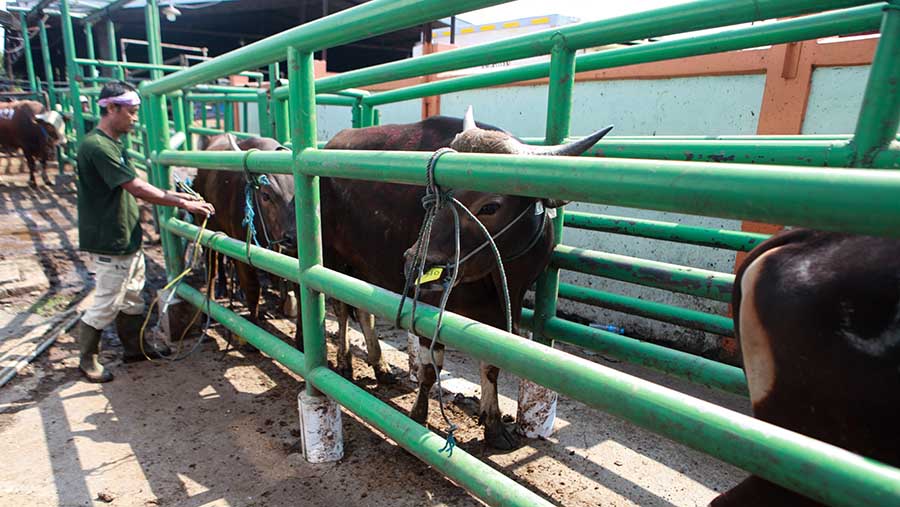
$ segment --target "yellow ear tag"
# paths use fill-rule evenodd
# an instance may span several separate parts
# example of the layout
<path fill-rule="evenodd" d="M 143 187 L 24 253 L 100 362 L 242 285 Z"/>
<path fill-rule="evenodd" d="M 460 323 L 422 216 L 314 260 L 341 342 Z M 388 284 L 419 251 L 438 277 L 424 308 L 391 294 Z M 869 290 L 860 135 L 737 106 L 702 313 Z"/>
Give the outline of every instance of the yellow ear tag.
<path fill-rule="evenodd" d="M 440 267 L 435 267 L 430 269 L 426 272 L 416 281 L 416 285 L 427 283 L 438 279 L 442 276 L 444 269 Z"/>

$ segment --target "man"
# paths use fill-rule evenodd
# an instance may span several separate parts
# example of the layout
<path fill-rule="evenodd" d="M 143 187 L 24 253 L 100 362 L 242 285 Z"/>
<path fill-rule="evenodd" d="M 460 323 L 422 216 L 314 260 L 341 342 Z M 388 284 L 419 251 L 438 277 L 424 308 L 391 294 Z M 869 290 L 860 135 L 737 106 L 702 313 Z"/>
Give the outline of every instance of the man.
<path fill-rule="evenodd" d="M 101 330 L 115 321 L 118 336 L 124 346 L 124 361 L 136 361 L 148 356 L 155 358 L 168 353 L 164 346 L 152 346 L 146 342 L 142 351 L 140 333 L 145 305 L 141 295 L 145 281 L 145 261 L 141 246 L 142 233 L 136 197 L 154 204 L 179 207 L 191 213 L 212 215 L 215 211 L 212 205 L 187 194 L 161 190 L 139 179 L 119 138 L 129 133 L 138 119 L 140 98 L 134 87 L 122 82 L 113 82 L 104 86 L 99 97 L 101 116 L 98 126 L 82 139 L 77 158 L 78 213 L 80 249 L 89 252 L 96 276 L 96 287 L 93 306 L 86 311 L 79 324 L 80 360 L 79 367 L 90 382 L 108 382 L 114 378 L 98 361 Z"/>

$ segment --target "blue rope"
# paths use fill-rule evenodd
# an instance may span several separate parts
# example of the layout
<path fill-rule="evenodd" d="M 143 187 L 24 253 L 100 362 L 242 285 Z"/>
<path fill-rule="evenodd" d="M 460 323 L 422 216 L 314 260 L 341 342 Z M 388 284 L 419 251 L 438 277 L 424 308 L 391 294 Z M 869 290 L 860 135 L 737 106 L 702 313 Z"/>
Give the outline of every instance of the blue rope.
<path fill-rule="evenodd" d="M 253 191 L 258 189 L 263 185 L 269 186 L 270 182 L 266 175 L 264 174 L 248 180 L 245 186 L 245 209 L 244 217 L 241 225 L 248 229 L 249 234 L 256 246 L 260 246 L 257 237 L 257 233 L 255 225 L 255 208 L 253 204 Z"/>

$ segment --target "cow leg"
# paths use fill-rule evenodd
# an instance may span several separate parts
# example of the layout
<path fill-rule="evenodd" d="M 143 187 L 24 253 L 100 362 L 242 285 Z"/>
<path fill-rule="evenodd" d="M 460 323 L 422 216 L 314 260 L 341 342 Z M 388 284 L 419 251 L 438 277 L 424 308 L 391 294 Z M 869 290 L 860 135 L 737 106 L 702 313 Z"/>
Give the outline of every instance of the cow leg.
<path fill-rule="evenodd" d="M 392 372 L 383 357 L 382 351 L 378 337 L 375 331 L 375 319 L 374 315 L 357 308 L 356 313 L 362 331 L 365 338 L 368 364 L 372 366 L 379 385 L 389 385 L 397 383 L 398 379 Z"/>
<path fill-rule="evenodd" d="M 33 188 L 37 187 L 35 175 L 36 163 L 32 154 L 26 153 L 25 156 L 26 160 L 29 170 L 29 185 Z"/>
<path fill-rule="evenodd" d="M 337 341 L 337 348 L 336 371 L 342 376 L 350 380 L 353 378 L 352 357 L 349 345 L 348 328 L 350 313 L 350 307 L 345 303 L 338 301 L 335 304 L 335 312 L 338 322 L 339 327 Z"/>
<path fill-rule="evenodd" d="M 434 348 L 434 362 L 432 362 L 432 355 L 429 350 L 431 343 L 430 339 L 420 337 L 418 376 L 419 382 L 416 400 L 410 412 L 410 418 L 423 425 L 427 422 L 429 403 L 429 394 L 431 389 L 436 382 L 437 376 L 443 367 L 444 357 L 444 346 L 440 343 L 435 343 Z"/>
<path fill-rule="evenodd" d="M 482 362 L 480 367 L 481 377 L 481 393 L 479 422 L 485 425 L 484 434 L 485 442 L 489 447 L 500 450 L 510 450 L 519 446 L 519 439 L 504 425 L 499 405 L 497 383 L 500 370 L 498 367 Z"/>
<path fill-rule="evenodd" d="M 260 311 L 259 306 L 261 290 L 260 283 L 254 268 L 242 262 L 238 262 L 235 266 L 240 288 L 243 290 L 246 304 L 250 313 L 250 320 L 256 325 L 259 321 Z"/>
<path fill-rule="evenodd" d="M 41 173 L 42 179 L 45 184 L 49 186 L 53 186 L 54 184 L 50 179 L 47 172 L 47 157 L 46 155 L 41 158 Z"/>
<path fill-rule="evenodd" d="M 774 390 L 776 382 L 775 360 L 771 339 L 760 321 L 756 306 L 757 295 L 755 290 L 765 259 L 778 250 L 774 249 L 756 259 L 746 270 L 741 280 L 741 288 L 740 321 L 738 327 L 746 377 L 754 416 L 760 419 L 766 420 L 765 401 Z M 763 505 L 777 507 L 795 506 L 800 507 L 817 506 L 821 504 L 755 476 L 751 476 L 730 490 L 722 494 L 711 502 L 710 507 L 738 507 L 748 505 Z"/>
<path fill-rule="evenodd" d="M 213 262 L 218 265 L 216 275 L 217 277 L 215 293 L 215 297 L 218 298 L 228 297 L 230 293 L 228 285 L 228 277 L 226 261 L 223 254 L 215 253 Z"/>

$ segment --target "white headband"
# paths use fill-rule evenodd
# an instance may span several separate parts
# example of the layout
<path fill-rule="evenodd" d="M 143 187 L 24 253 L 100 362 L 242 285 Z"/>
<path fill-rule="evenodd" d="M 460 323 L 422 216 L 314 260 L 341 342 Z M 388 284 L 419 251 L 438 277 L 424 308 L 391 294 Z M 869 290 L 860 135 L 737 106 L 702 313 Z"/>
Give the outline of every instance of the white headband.
<path fill-rule="evenodd" d="M 105 107 L 110 104 L 114 104 L 130 106 L 140 105 L 141 101 L 140 97 L 136 91 L 128 91 L 120 95 L 103 98 L 98 101 L 98 106 Z"/>

